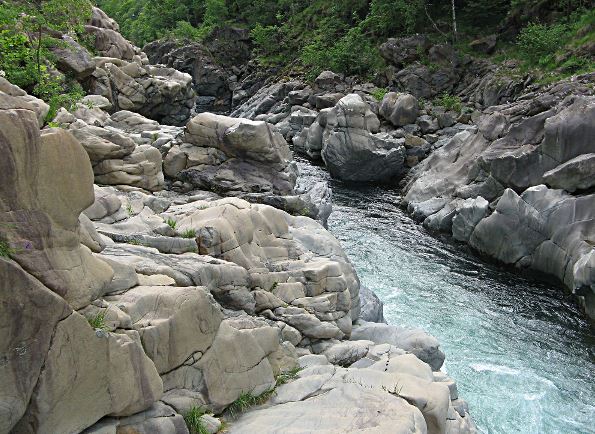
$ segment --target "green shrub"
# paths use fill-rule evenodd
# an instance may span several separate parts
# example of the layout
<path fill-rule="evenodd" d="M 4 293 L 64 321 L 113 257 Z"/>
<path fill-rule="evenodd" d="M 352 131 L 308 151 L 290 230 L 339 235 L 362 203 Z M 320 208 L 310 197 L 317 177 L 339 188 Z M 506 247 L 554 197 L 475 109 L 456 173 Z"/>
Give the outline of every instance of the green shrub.
<path fill-rule="evenodd" d="M 276 380 L 276 386 L 280 386 L 289 382 L 296 379 L 297 378 L 299 373 L 302 369 L 302 368 L 298 366 L 288 371 L 281 372 L 277 377 Z"/>
<path fill-rule="evenodd" d="M 259 395 L 254 395 L 249 392 L 242 392 L 238 398 L 229 406 L 227 410 L 231 416 L 235 418 L 235 417 L 244 412 L 250 408 L 254 406 L 262 404 L 268 400 L 275 392 L 274 388 L 266 391 Z"/>
<path fill-rule="evenodd" d="M 326 69 L 341 73 L 348 75 L 358 75 L 368 77 L 372 76 L 383 65 L 383 61 L 376 46 L 371 39 L 364 35 L 360 27 L 353 27 L 343 36 L 329 46 L 325 45 L 324 41 L 319 38 L 314 40 L 303 48 L 301 55 L 301 59 L 306 66 L 310 67 L 308 78 L 313 79 L 321 72 Z"/>
<path fill-rule="evenodd" d="M 381 102 L 386 94 L 388 93 L 388 90 L 386 89 L 379 88 L 371 92 L 371 95 L 379 102 Z"/>
<path fill-rule="evenodd" d="M 206 428 L 203 424 L 201 420 L 202 416 L 206 414 L 205 410 L 200 407 L 193 406 L 189 411 L 184 414 L 184 419 L 189 430 L 190 434 L 209 434 Z"/>
<path fill-rule="evenodd" d="M 443 107 L 447 110 L 456 111 L 454 112 L 460 113 L 462 109 L 462 104 L 461 99 L 457 96 L 448 94 L 447 91 L 433 101 L 434 105 Z"/>
<path fill-rule="evenodd" d="M 536 23 L 531 23 L 522 29 L 517 39 L 517 45 L 522 54 L 523 54 L 530 64 L 539 64 L 544 66 L 552 60 L 557 49 L 563 45 L 568 39 L 568 26 L 561 24 L 547 25 Z"/>

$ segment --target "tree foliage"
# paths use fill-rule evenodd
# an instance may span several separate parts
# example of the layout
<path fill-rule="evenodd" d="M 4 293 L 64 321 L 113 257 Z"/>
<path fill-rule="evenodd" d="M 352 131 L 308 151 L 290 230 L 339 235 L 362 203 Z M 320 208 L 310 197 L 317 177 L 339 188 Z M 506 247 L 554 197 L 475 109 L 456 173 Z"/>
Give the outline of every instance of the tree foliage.
<path fill-rule="evenodd" d="M 85 0 L 5 0 L 0 9 L 0 68 L 10 82 L 47 101 L 50 105 L 49 117 L 53 117 L 58 107 L 68 105 L 84 95 L 80 85 L 57 73 L 50 48 L 62 44 L 61 40 L 55 38 L 54 34 L 70 34 L 74 36 L 83 32 L 83 26 L 91 17 L 91 3 Z"/>

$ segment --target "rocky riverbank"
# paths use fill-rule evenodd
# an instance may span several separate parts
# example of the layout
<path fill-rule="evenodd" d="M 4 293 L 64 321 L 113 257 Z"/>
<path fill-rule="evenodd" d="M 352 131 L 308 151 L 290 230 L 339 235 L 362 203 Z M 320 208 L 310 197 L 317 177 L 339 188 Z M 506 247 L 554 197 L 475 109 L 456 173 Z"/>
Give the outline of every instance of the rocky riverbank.
<path fill-rule="evenodd" d="M 325 184 L 301 185 L 286 137 L 292 127 L 276 127 L 261 120 L 238 119 L 207 113 L 191 116 L 196 97 L 191 76 L 171 68 L 150 64 L 147 56 L 119 35 L 117 25 L 97 8 L 86 31 L 95 36 L 95 48 L 101 56 L 92 56 L 79 46 L 79 56 L 63 55 L 62 68 L 82 73 L 89 95 L 69 111 L 61 109 L 50 125 L 43 127 L 49 107 L 0 77 L 0 146 L 4 157 L 0 162 L 0 306 L 4 335 L 0 343 L 0 433 L 195 433 L 199 426 L 208 432 L 333 432 L 472 433 L 477 431 L 453 380 L 440 370 L 445 357 L 436 339 L 419 330 L 408 330 L 382 323 L 382 306 L 374 294 L 361 288 L 357 274 L 337 240 L 322 226 L 330 212 L 330 192 Z M 339 154 L 352 133 L 379 147 L 392 139 L 375 137 L 378 119 L 360 96 L 345 96 L 323 124 Z M 405 152 L 399 148 L 399 164 L 403 165 Z"/>
<path fill-rule="evenodd" d="M 373 85 L 349 87 L 337 74 L 326 72 L 319 76 L 313 89 L 300 82 L 281 83 L 262 89 L 249 101 L 235 110 L 233 115 L 255 117 L 275 124 L 296 150 L 313 160 L 323 162 L 334 178 L 349 182 L 399 183 L 403 188 L 403 206 L 428 229 L 451 234 L 456 240 L 467 243 L 478 252 L 506 264 L 552 276 L 575 295 L 589 318 L 595 318 L 594 233 L 594 176 L 592 136 L 595 76 L 588 74 L 546 86 L 530 85 L 508 102 L 485 107 L 463 91 L 467 101 L 459 107 L 449 107 L 439 100 L 429 103 L 408 93 L 390 92 L 377 102 Z"/>

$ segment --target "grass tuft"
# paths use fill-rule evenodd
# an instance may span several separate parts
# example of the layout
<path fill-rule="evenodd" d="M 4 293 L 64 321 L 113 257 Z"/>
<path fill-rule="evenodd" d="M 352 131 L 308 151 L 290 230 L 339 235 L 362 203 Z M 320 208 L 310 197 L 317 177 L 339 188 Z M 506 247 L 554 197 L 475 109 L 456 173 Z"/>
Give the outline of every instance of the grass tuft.
<path fill-rule="evenodd" d="M 171 228 L 175 230 L 176 226 L 177 226 L 177 222 L 173 219 L 172 218 L 168 218 L 166 221 L 166 222 Z"/>
<path fill-rule="evenodd" d="M 201 407 L 194 406 L 184 415 L 184 419 L 189 430 L 190 434 L 209 434 L 209 432 L 203 424 L 202 419 L 201 421 L 202 416 L 206 414 L 205 410 Z"/>
<path fill-rule="evenodd" d="M 196 236 L 196 230 L 191 228 L 192 229 L 188 229 L 183 232 L 182 232 L 181 236 L 184 238 L 195 238 Z"/>
<path fill-rule="evenodd" d="M 277 376 L 276 381 L 276 385 L 277 387 L 285 384 L 293 380 L 297 379 L 299 373 L 302 369 L 302 368 L 298 366 L 294 368 L 287 371 L 282 372 Z"/>
<path fill-rule="evenodd" d="M 15 253 L 15 250 L 9 246 L 11 245 L 4 241 L 0 241 L 0 257 L 8 258 Z"/>

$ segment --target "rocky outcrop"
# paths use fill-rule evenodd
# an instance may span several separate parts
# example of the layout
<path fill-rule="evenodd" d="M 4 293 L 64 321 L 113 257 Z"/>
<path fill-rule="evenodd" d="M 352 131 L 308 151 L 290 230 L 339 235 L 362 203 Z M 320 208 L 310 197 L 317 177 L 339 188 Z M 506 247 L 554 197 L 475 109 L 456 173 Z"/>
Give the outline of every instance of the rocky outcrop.
<path fill-rule="evenodd" d="M 3 324 L 2 354 L 9 355 L 1 368 L 2 413 L 0 429 L 5 432 L 79 432 L 107 414 L 129 415 L 149 407 L 162 394 L 162 383 L 153 365 L 133 336 L 98 336 L 84 318 L 72 309 L 83 308 L 103 294 L 113 275 L 113 269 L 80 244 L 77 232 L 80 212 L 93 202 L 91 165 L 84 150 L 69 132 L 58 129 L 50 129 L 40 134 L 35 107 L 19 102 L 16 109 L 8 108 L 15 100 L 1 95 L 0 117 L 4 126 L 0 139 L 3 156 L 0 198 L 1 234 L 3 249 L 0 293 Z M 70 411 L 75 402 L 77 407 L 76 415 Z"/>
<path fill-rule="evenodd" d="M 378 182 L 394 179 L 401 175 L 404 170 L 404 150 L 402 143 L 385 134 L 376 134 L 380 126 L 380 121 L 358 94 L 350 94 L 343 98 L 331 109 L 323 109 L 312 126 L 303 130 L 299 138 L 294 140 L 298 147 L 302 147 L 311 156 L 317 156 L 318 152 L 333 177 L 348 181 L 355 181 Z"/>
<path fill-rule="evenodd" d="M 151 42 L 144 47 L 143 51 L 147 53 L 150 62 L 154 64 L 161 64 L 192 75 L 194 89 L 198 95 L 196 107 L 197 112 L 212 112 L 224 114 L 229 113 L 232 107 L 232 96 L 236 96 L 235 100 L 241 99 L 243 94 L 253 93 L 256 89 L 252 89 L 247 79 L 250 69 L 248 63 L 251 51 L 250 38 L 248 30 L 226 26 L 214 29 L 202 42 L 186 42 L 163 40 Z M 243 86 L 248 86 L 247 90 L 243 90 Z"/>
<path fill-rule="evenodd" d="M 594 214 L 590 164 L 595 108 L 595 99 L 590 88 L 584 84 L 591 79 L 587 76 L 553 85 L 539 93 L 529 94 L 510 104 L 487 108 L 478 123 L 479 130 L 462 132 L 416 167 L 407 186 L 405 199 L 411 212 L 429 227 L 450 232 L 458 239 L 469 242 L 475 249 L 508 264 L 552 274 L 583 299 L 587 311 L 592 313 L 594 280 L 592 273 L 593 243 L 592 239 Z"/>
<path fill-rule="evenodd" d="M 283 137 L 270 125 L 261 121 L 244 120 L 206 113 L 197 116 L 188 123 L 182 143 L 170 149 L 164 161 L 164 169 L 167 176 L 187 183 L 193 187 L 223 192 L 236 192 L 253 193 L 264 192 L 280 195 L 292 194 L 296 178 L 296 172 L 291 163 L 291 153 Z"/>
<path fill-rule="evenodd" d="M 184 125 L 188 119 L 195 102 L 196 96 L 192 87 L 192 77 L 175 69 L 159 66 L 149 65 L 147 60 L 135 55 L 130 62 L 116 58 L 108 57 L 96 58 L 97 67 L 93 73 L 88 85 L 90 93 L 106 97 L 111 103 L 115 110 L 127 110 L 136 112 L 151 119 L 170 125 Z"/>
<path fill-rule="evenodd" d="M 390 38 L 380 46 L 380 53 L 388 63 L 387 74 L 389 88 L 413 94 L 417 98 L 431 99 L 444 93 L 460 95 L 462 99 L 480 108 L 512 101 L 523 93 L 531 81 L 531 77 L 518 71 L 518 64 L 511 62 L 498 66 L 481 59 L 475 59 L 457 52 L 450 44 L 433 45 L 425 35 L 415 35 L 410 37 Z M 495 47 L 495 38 L 472 42 L 472 48 L 488 52 Z"/>
<path fill-rule="evenodd" d="M 314 360 L 309 355 L 298 359 L 303 368 L 298 379 L 279 388 L 267 407 L 247 413 L 230 426 L 230 433 L 275 432 L 285 432 L 299 426 L 301 430 L 312 432 L 342 433 L 356 430 L 364 432 L 372 430 L 382 432 L 411 433 L 427 432 L 435 434 L 450 432 L 471 433 L 476 432 L 474 424 L 459 405 L 455 388 L 451 389 L 447 386 L 449 379 L 443 375 L 433 375 L 428 365 L 411 355 L 404 354 L 392 346 L 386 344 L 371 347 L 357 362 L 346 368 L 334 366 L 324 357 Z"/>
<path fill-rule="evenodd" d="M 162 170 L 162 157 L 158 148 L 171 142 L 181 129 L 162 127 L 157 123 L 132 112 L 122 111 L 110 115 L 95 105 L 102 102 L 87 101 L 86 103 L 79 103 L 72 114 L 62 109 L 54 120 L 63 128 L 68 129 L 82 144 L 90 159 L 96 183 L 107 185 L 123 185 L 150 191 L 158 191 L 164 189 L 164 176 Z"/>

